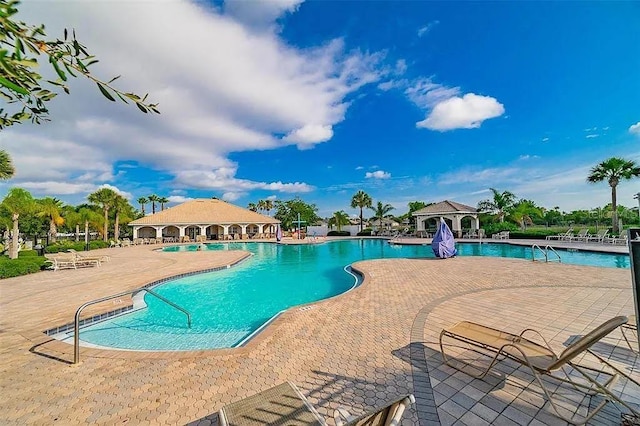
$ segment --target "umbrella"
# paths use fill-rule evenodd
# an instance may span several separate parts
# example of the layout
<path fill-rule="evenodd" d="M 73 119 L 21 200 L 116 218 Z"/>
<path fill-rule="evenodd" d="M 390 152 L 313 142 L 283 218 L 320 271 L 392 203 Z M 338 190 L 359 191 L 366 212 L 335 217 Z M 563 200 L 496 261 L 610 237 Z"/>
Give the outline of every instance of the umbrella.
<path fill-rule="evenodd" d="M 440 258 L 447 258 L 455 256 L 457 253 L 455 246 L 455 241 L 452 232 L 442 217 L 441 220 L 440 225 L 432 241 L 432 248 L 435 255 Z"/>

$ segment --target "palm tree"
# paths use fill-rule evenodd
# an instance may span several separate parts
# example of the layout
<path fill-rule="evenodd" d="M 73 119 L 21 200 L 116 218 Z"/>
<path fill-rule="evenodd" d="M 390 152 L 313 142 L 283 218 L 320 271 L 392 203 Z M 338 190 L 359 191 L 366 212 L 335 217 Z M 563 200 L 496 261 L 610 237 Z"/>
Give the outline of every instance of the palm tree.
<path fill-rule="evenodd" d="M 543 216 L 543 212 L 541 208 L 537 207 L 533 201 L 529 200 L 519 200 L 514 206 L 510 214 L 510 218 L 517 223 L 524 230 L 527 225 L 533 225 L 533 218 L 540 218 Z"/>
<path fill-rule="evenodd" d="M 139 197 L 137 200 L 137 201 L 141 206 L 141 211 L 144 216 L 145 214 L 145 206 L 149 201 L 149 199 L 145 197 Z"/>
<path fill-rule="evenodd" d="M 45 198 L 37 201 L 38 216 L 49 219 L 49 242 L 54 243 L 56 242 L 57 231 L 57 227 L 62 225 L 65 221 L 61 214 L 63 203 L 58 199 L 50 197 Z"/>
<path fill-rule="evenodd" d="M 369 207 L 374 213 L 374 219 L 379 219 L 379 226 L 378 233 L 382 228 L 382 220 L 386 217 L 388 217 L 389 212 L 395 208 L 391 204 L 383 204 L 379 201 L 375 207 Z"/>
<path fill-rule="evenodd" d="M 114 228 L 114 240 L 119 241 L 119 229 L 120 215 L 124 209 L 125 211 L 129 206 L 129 202 L 122 196 L 116 193 L 112 202 L 112 207 L 115 213 Z"/>
<path fill-rule="evenodd" d="M 64 217 L 65 224 L 69 227 L 75 228 L 75 241 L 78 242 L 79 238 L 81 219 L 78 213 L 74 208 L 69 206 L 65 206 L 64 210 L 62 213 L 63 219 Z"/>
<path fill-rule="evenodd" d="M 10 260 L 18 258 L 19 238 L 19 223 L 18 223 L 20 215 L 28 213 L 33 210 L 34 204 L 34 199 L 28 191 L 20 188 L 11 188 L 1 204 L 11 215 L 12 223 L 12 240 L 9 255 Z"/>
<path fill-rule="evenodd" d="M 96 229 L 98 229 L 102 218 L 93 210 L 86 207 L 82 207 L 77 213 L 79 221 L 84 224 L 85 247 L 88 247 L 89 243 L 89 225 L 93 224 Z"/>
<path fill-rule="evenodd" d="M 593 183 L 598 183 L 607 180 L 611 188 L 612 208 L 612 228 L 614 234 L 618 234 L 617 194 L 616 189 L 621 180 L 629 180 L 640 175 L 640 167 L 633 161 L 615 157 L 611 157 L 592 168 L 586 182 Z"/>
<path fill-rule="evenodd" d="M 103 235 L 103 240 L 106 242 L 108 239 L 108 214 L 109 210 L 112 206 L 113 202 L 115 198 L 118 194 L 114 191 L 108 188 L 104 187 L 92 193 L 87 197 L 89 202 L 98 206 L 102 209 L 104 214 Z"/>
<path fill-rule="evenodd" d="M 265 209 L 265 201 L 263 200 L 259 200 L 256 207 L 260 211 L 264 211 Z"/>
<path fill-rule="evenodd" d="M 0 150 L 0 180 L 7 180 L 11 178 L 15 173 L 15 169 L 13 165 L 10 157 L 8 153 L 4 150 Z"/>
<path fill-rule="evenodd" d="M 156 205 L 155 203 L 159 201 L 159 197 L 157 195 L 153 194 L 148 197 L 148 201 L 152 203 L 152 214 L 155 214 L 156 209 Z"/>
<path fill-rule="evenodd" d="M 267 215 L 270 215 L 270 209 L 271 211 L 274 207 L 274 204 L 272 200 L 270 199 L 266 199 L 263 204 L 263 208 L 267 211 Z"/>
<path fill-rule="evenodd" d="M 168 198 L 164 197 L 159 197 L 157 201 L 158 202 L 161 204 L 161 211 L 165 210 L 164 209 L 165 204 L 169 202 Z"/>
<path fill-rule="evenodd" d="M 513 208 L 517 197 L 512 193 L 508 191 L 500 192 L 494 188 L 490 188 L 493 194 L 493 199 L 483 200 L 478 203 L 478 210 L 488 212 L 495 214 L 500 218 L 500 222 L 504 222 L 505 215 Z"/>
<path fill-rule="evenodd" d="M 351 208 L 360 208 L 360 233 L 363 229 L 363 208 L 372 208 L 372 200 L 370 196 L 366 193 L 360 189 L 352 198 L 351 203 Z"/>
<path fill-rule="evenodd" d="M 334 212 L 333 216 L 329 219 L 328 223 L 331 227 L 335 225 L 338 231 L 341 231 L 343 225 L 346 225 L 350 223 L 348 215 L 343 211 L 336 211 L 338 212 Z"/>
<path fill-rule="evenodd" d="M 254 203 L 249 203 L 247 207 L 250 210 L 254 212 L 257 212 L 257 205 Z"/>

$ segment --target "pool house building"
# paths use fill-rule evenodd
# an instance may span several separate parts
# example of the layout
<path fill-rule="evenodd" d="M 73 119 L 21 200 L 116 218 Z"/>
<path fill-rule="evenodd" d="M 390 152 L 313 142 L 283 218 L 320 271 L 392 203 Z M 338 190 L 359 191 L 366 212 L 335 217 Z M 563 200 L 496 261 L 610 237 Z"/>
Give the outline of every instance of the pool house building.
<path fill-rule="evenodd" d="M 129 223 L 133 231 L 133 239 L 150 238 L 161 239 L 166 242 L 177 241 L 232 240 L 267 238 L 275 235 L 276 228 L 280 221 L 270 217 L 226 202 L 218 199 L 194 199 L 133 221 Z"/>
<path fill-rule="evenodd" d="M 416 223 L 416 232 L 418 235 L 425 234 L 433 235 L 442 217 L 456 237 L 461 237 L 464 230 L 477 231 L 479 227 L 478 211 L 473 207 L 452 201 L 446 200 L 425 207 L 412 213 Z"/>

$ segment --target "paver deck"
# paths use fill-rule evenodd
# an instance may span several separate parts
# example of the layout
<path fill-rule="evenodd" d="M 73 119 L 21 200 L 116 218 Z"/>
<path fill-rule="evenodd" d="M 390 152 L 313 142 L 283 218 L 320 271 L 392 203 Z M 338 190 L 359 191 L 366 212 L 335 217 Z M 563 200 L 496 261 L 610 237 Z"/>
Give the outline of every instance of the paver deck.
<path fill-rule="evenodd" d="M 113 259 L 99 268 L 39 273 L 0 281 L 0 424 L 125 424 L 215 424 L 219 407 L 288 380 L 293 381 L 328 420 L 338 404 L 356 415 L 400 394 L 415 393 L 418 402 L 406 415 L 403 424 L 484 424 L 559 424 L 535 390 L 524 389 L 529 379 L 518 371 L 493 384 L 471 379 L 442 365 L 436 338 L 441 328 L 466 318 L 516 331 L 526 325 L 539 327 L 559 350 L 569 336 L 581 333 L 607 318 L 633 312 L 630 270 L 541 263 L 512 259 L 463 257 L 446 260 L 424 259 L 383 259 L 353 264 L 366 277 L 363 285 L 346 294 L 313 305 L 310 309 L 291 308 L 243 348 L 186 352 L 153 352 L 105 351 L 83 348 L 81 364 L 73 366 L 73 348 L 42 335 L 44 329 L 70 322 L 77 307 L 88 300 L 134 288 L 166 276 L 236 263 L 247 254 L 239 251 L 157 253 L 147 246 L 105 250 Z M 638 358 L 621 345 L 616 350 L 622 367 L 638 378 Z M 620 423 L 616 410 L 598 418 L 598 422 Z M 637 391 L 624 388 L 625 398 L 636 404 Z M 619 338 L 616 334 L 605 348 L 613 348 Z"/>

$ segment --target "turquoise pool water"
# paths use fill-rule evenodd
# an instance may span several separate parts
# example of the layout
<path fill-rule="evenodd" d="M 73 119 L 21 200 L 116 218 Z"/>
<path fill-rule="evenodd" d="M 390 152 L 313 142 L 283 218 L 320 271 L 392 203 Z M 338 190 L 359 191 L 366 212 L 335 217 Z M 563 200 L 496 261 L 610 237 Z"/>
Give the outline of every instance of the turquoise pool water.
<path fill-rule="evenodd" d="M 251 258 L 232 268 L 173 280 L 153 289 L 158 293 L 189 311 L 192 316 L 192 327 L 188 328 L 185 315 L 148 294 L 144 298 L 147 308 L 143 309 L 83 328 L 80 335 L 81 340 L 94 345 L 133 350 L 188 350 L 233 347 L 241 343 L 278 313 L 291 307 L 324 299 L 346 292 L 355 285 L 355 277 L 344 271 L 345 266 L 360 260 L 380 258 L 404 258 L 433 257 L 430 246 L 390 245 L 386 240 L 347 240 L 309 245 L 283 245 L 243 242 L 223 244 L 189 245 L 166 247 L 164 251 L 180 251 L 241 249 L 254 253 Z M 457 244 L 461 256 L 499 256 L 531 259 L 531 248 L 504 244 Z M 564 263 L 624 268 L 629 268 L 629 256 L 621 255 L 559 251 Z"/>

